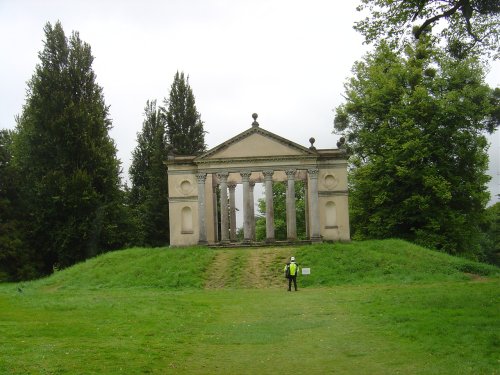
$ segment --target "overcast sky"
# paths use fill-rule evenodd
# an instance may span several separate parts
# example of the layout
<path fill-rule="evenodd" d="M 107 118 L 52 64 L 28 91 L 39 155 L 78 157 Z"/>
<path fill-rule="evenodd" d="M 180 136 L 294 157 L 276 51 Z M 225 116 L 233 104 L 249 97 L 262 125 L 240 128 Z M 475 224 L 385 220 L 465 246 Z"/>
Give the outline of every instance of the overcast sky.
<path fill-rule="evenodd" d="M 14 116 L 20 114 L 25 101 L 26 83 L 33 74 L 44 41 L 43 26 L 60 20 L 68 37 L 72 31 L 79 31 L 81 39 L 90 44 L 95 58 L 93 67 L 111 113 L 114 127 L 111 134 L 116 143 L 123 170 L 127 172 L 131 162 L 131 153 L 136 144 L 136 136 L 142 127 L 144 107 L 148 99 L 156 99 L 161 103 L 168 93 L 177 69 L 189 75 L 197 106 L 204 122 L 207 146 L 211 148 L 252 126 L 252 112 L 258 112 L 260 127 L 308 147 L 308 139 L 314 136 L 316 148 L 334 148 L 338 137 L 332 134 L 333 109 L 342 103 L 343 83 L 351 74 L 351 66 L 369 49 L 362 44 L 362 37 L 352 29 L 353 22 L 361 17 L 355 10 L 358 1 L 304 0 L 165 0 L 161 1 L 61 0 L 0 0 L 0 128 L 15 128 Z M 490 174 L 494 178 L 489 186 L 493 196 L 500 193 L 500 132 L 490 136 Z M 493 87 L 500 86 L 500 62 L 493 64 L 486 81 Z"/>

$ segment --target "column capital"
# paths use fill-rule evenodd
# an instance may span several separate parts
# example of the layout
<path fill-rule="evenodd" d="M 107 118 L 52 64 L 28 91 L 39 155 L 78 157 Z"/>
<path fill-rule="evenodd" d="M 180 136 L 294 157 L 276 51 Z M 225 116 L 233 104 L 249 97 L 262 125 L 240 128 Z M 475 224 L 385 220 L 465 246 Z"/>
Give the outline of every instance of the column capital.
<path fill-rule="evenodd" d="M 319 169 L 315 168 L 311 169 L 308 169 L 308 174 L 311 179 L 317 179 L 319 174 Z"/>
<path fill-rule="evenodd" d="M 197 182 L 200 183 L 205 183 L 207 175 L 206 173 L 198 173 L 196 174 Z"/>
<path fill-rule="evenodd" d="M 274 170 L 265 170 L 262 172 L 266 181 L 271 180 L 272 180 L 272 177 L 274 173 Z"/>
<path fill-rule="evenodd" d="M 287 169 L 286 171 L 285 169 L 285 174 L 286 174 L 288 179 L 290 180 L 295 179 L 296 169 Z"/>
<path fill-rule="evenodd" d="M 236 188 L 237 184 L 234 182 L 228 182 L 228 186 L 229 190 L 234 190 Z"/>
<path fill-rule="evenodd" d="M 244 182 L 248 182 L 252 173 L 251 171 L 243 171 L 239 173 L 242 178 L 243 183 Z"/>
<path fill-rule="evenodd" d="M 216 174 L 218 179 L 222 182 L 223 182 L 227 183 L 227 179 L 229 175 L 229 173 L 227 172 L 220 172 Z"/>

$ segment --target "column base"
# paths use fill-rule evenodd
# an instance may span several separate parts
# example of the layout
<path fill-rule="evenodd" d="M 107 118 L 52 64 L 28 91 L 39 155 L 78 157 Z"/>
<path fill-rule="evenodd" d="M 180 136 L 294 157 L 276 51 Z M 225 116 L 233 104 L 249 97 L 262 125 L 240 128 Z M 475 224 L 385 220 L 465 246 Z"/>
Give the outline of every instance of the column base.
<path fill-rule="evenodd" d="M 276 242 L 275 238 L 266 238 L 265 242 L 268 243 L 272 243 Z"/>
<path fill-rule="evenodd" d="M 198 240 L 198 245 L 204 246 L 208 245 L 208 241 L 204 240 L 200 240 L 199 242 Z"/>
<path fill-rule="evenodd" d="M 322 239 L 322 237 L 320 236 L 316 236 L 318 237 L 311 237 L 310 240 L 312 243 L 318 243 L 323 242 Z"/>

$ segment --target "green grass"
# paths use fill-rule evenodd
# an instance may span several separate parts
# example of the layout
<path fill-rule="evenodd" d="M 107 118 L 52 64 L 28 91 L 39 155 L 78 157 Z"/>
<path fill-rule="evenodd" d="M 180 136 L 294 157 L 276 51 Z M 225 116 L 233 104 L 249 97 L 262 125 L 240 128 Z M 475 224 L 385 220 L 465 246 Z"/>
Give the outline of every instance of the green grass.
<path fill-rule="evenodd" d="M 70 289 L 126 288 L 131 287 L 172 289 L 201 288 L 204 282 L 204 273 L 215 253 L 207 248 L 195 248 L 175 249 L 160 248 L 152 249 L 136 248 L 108 253 L 102 255 L 65 270 L 57 272 L 49 278 L 33 283 L 35 287 Z"/>
<path fill-rule="evenodd" d="M 442 280 L 467 280 L 473 275 L 481 276 L 500 275 L 500 271 L 497 267 L 468 260 L 429 250 L 402 240 L 383 240 L 346 243 L 324 244 L 299 249 L 296 254 L 301 265 L 305 267 L 311 267 L 311 275 L 303 281 L 304 286 L 331 286 L 349 284 L 384 283 L 404 283 L 427 282 Z"/>
<path fill-rule="evenodd" d="M 255 288 L 243 274 L 251 257 L 270 252 L 262 249 L 131 249 L 103 255 L 44 279 L 28 283 L 0 285 L 0 374 L 282 374 L 296 372 L 321 374 L 498 374 L 500 365 L 499 276 L 498 268 L 440 254 L 397 240 L 289 248 L 276 248 L 276 256 L 258 264 L 275 269 L 283 288 Z M 281 266 L 276 260 L 293 253 L 302 265 L 310 267 L 313 274 L 299 278 L 299 293 L 286 293 Z M 204 288 L 217 254 L 228 254 L 230 288 L 212 290 Z"/>

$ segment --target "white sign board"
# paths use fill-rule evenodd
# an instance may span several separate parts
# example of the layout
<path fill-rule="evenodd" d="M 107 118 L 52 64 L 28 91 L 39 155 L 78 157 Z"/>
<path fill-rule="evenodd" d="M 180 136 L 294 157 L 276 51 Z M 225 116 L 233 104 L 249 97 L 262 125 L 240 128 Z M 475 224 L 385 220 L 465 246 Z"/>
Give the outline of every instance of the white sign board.
<path fill-rule="evenodd" d="M 302 268 L 302 275 L 309 275 L 310 273 L 310 268 Z"/>

